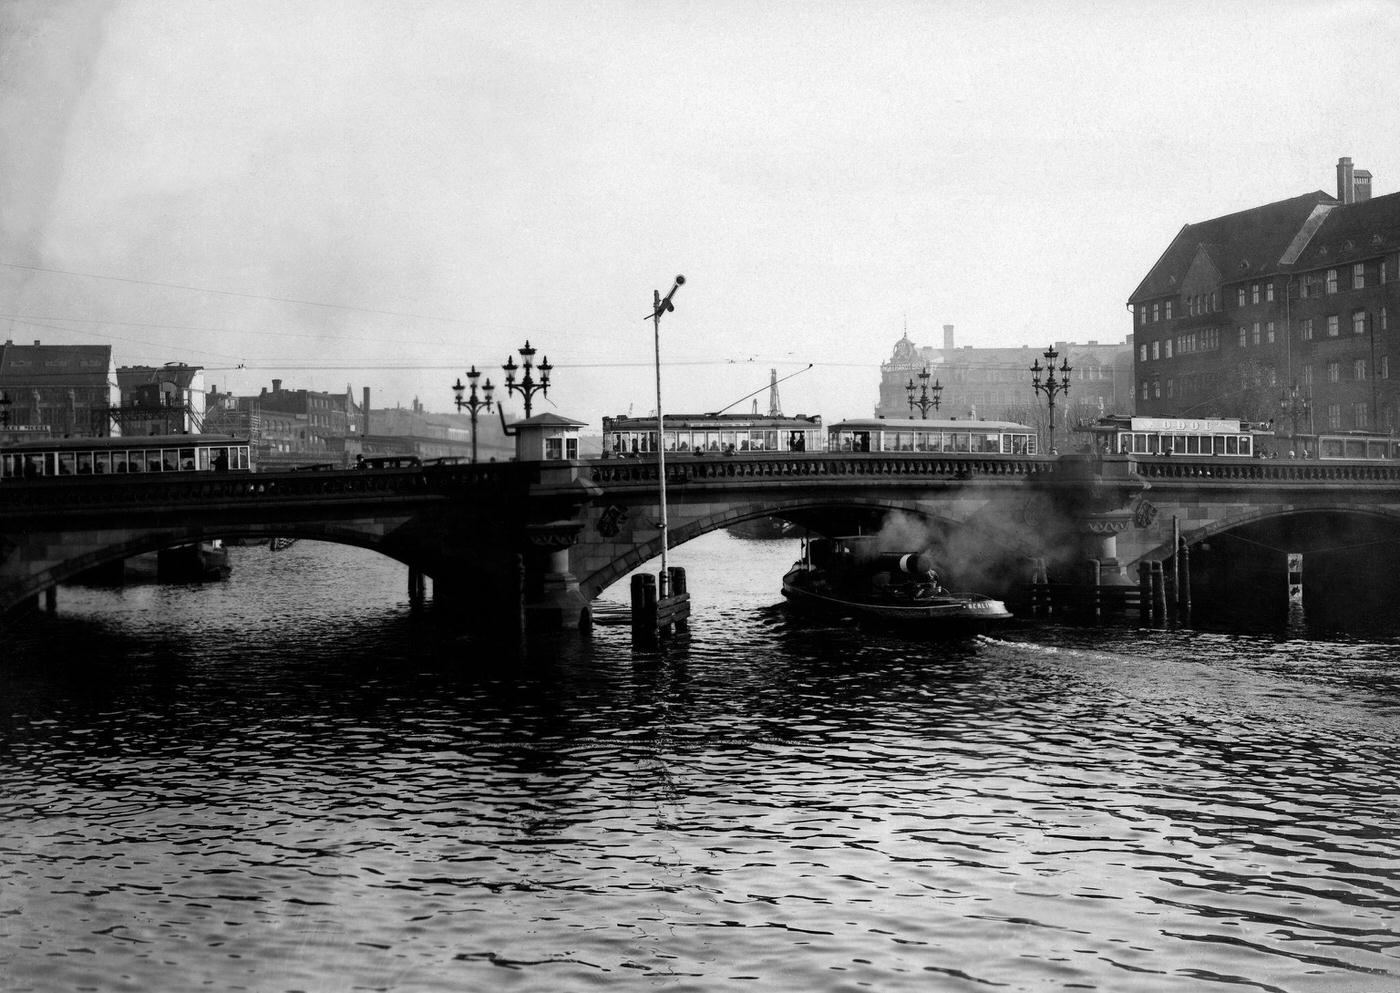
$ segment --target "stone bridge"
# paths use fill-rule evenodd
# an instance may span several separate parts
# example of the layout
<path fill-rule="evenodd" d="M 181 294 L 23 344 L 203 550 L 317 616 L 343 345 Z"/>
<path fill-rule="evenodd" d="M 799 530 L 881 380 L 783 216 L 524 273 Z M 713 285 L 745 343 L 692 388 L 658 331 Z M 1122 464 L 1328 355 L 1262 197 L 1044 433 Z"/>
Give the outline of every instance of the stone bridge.
<path fill-rule="evenodd" d="M 567 462 L 520 462 L 388 470 L 63 478 L 0 484 L 0 609 L 9 610 L 95 566 L 140 553 L 215 538 L 293 537 L 340 542 L 374 549 L 433 579 L 435 600 L 459 603 L 465 616 L 496 626 L 571 626 L 585 618 L 591 598 L 660 552 L 658 466 L 654 460 L 605 459 Z M 819 453 L 774 455 L 678 456 L 666 461 L 671 546 L 747 519 L 776 515 L 823 534 L 886 531 L 895 544 L 932 539 L 943 549 L 955 574 L 996 591 L 1022 582 L 1028 557 L 1066 573 L 1089 558 L 1130 576 L 1139 562 L 1170 559 L 1178 535 L 1205 560 L 1224 560 L 1254 547 L 1315 553 L 1364 549 L 1383 565 L 1400 545 L 1400 464 L 1081 456 L 1044 457 Z"/>

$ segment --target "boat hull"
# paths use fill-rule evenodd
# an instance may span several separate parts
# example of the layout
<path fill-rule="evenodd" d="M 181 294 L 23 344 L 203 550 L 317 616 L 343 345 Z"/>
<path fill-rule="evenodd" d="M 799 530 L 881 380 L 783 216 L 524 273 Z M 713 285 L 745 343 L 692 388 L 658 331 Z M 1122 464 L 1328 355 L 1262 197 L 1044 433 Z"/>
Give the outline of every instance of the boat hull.
<path fill-rule="evenodd" d="M 850 598 L 827 591 L 814 590 L 791 576 L 785 578 L 782 590 L 784 596 L 796 606 L 828 612 L 834 611 L 887 623 L 917 625 L 933 628 L 963 629 L 980 627 L 1011 619 L 1012 615 L 1000 600 L 973 594 L 948 594 L 914 602 L 897 602 L 875 598 Z"/>

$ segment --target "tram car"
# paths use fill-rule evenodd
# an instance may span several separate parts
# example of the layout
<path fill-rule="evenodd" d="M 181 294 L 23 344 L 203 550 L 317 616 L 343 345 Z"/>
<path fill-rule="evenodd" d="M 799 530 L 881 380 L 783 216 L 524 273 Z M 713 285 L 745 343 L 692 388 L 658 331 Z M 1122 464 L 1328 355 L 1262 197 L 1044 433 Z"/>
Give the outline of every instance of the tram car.
<path fill-rule="evenodd" d="M 61 477 L 99 476 L 137 473 L 252 472 L 250 441 L 229 436 L 210 434 L 199 435 L 181 434 L 122 437 L 50 438 L 6 444 L 0 452 L 0 482 Z"/>
<path fill-rule="evenodd" d="M 1311 439 L 1301 435 L 1298 441 L 1320 460 L 1352 460 L 1373 461 L 1392 460 L 1400 458 L 1400 439 L 1392 435 L 1360 431 L 1320 434 Z"/>
<path fill-rule="evenodd" d="M 984 454 L 1037 455 L 1038 443 L 1035 429 L 1018 423 L 1001 421 L 946 419 L 942 420 L 872 418 L 839 421 L 828 428 L 828 449 L 834 452 L 896 452 L 920 454 Z"/>
<path fill-rule="evenodd" d="M 1250 457 L 1267 454 L 1260 443 L 1274 437 L 1267 425 L 1256 426 L 1238 419 L 1220 418 L 1175 418 L 1110 415 L 1078 428 L 1095 436 L 1098 449 L 1106 453 L 1145 456 Z"/>
<path fill-rule="evenodd" d="M 665 452 L 701 455 L 821 451 L 825 437 L 820 416 L 791 416 L 756 414 L 665 414 L 663 420 Z M 603 457 L 639 457 L 655 454 L 657 450 L 657 419 L 653 417 L 618 416 L 603 416 Z"/>

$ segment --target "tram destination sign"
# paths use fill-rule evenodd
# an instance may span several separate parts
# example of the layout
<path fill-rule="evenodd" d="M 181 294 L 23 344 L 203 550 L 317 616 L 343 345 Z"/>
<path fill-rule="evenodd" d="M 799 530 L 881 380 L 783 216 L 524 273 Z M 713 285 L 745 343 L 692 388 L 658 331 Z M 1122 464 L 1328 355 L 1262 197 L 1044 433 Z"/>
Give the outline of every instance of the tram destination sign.
<path fill-rule="evenodd" d="M 1237 419 L 1207 418 L 1177 418 L 1131 417 L 1131 430 L 1136 431 L 1160 433 L 1204 434 L 1237 433 L 1241 432 L 1241 422 Z"/>

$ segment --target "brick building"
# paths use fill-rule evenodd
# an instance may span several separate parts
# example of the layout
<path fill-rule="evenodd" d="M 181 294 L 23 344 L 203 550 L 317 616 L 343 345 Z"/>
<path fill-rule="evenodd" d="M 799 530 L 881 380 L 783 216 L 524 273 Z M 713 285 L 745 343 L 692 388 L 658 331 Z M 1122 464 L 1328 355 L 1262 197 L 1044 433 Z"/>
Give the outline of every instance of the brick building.
<path fill-rule="evenodd" d="M 1281 436 L 1303 436 L 1326 431 L 1395 430 L 1399 392 L 1390 376 L 1391 322 L 1400 283 L 1400 194 L 1371 198 L 1371 174 L 1342 157 L 1337 164 L 1337 196 L 1318 191 L 1183 227 L 1130 297 L 1136 343 L 1134 375 L 1138 414 L 1158 416 L 1214 416 L 1273 423 Z"/>

